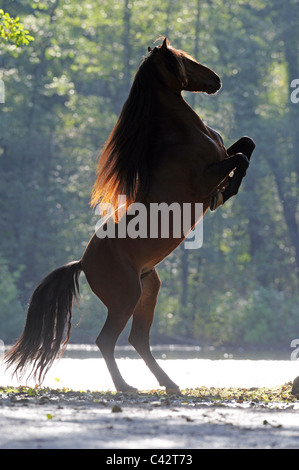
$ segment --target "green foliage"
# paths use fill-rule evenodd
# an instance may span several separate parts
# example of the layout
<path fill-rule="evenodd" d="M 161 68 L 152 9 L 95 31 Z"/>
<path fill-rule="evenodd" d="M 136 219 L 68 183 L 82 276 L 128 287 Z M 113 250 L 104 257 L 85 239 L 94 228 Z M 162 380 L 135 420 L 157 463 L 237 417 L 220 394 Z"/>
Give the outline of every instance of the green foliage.
<path fill-rule="evenodd" d="M 244 342 L 255 345 L 263 344 L 267 346 L 287 347 L 293 339 L 298 327 L 297 296 L 287 296 L 284 292 L 269 288 L 260 287 L 258 290 L 254 290 L 249 297 L 243 310 L 244 320 L 242 326 L 244 333 Z M 277 333 L 279 330 L 279 336 Z"/>
<path fill-rule="evenodd" d="M 221 75 L 223 86 L 217 97 L 186 94 L 186 98 L 207 123 L 221 132 L 227 146 L 243 135 L 251 135 L 257 146 L 239 195 L 214 213 L 208 213 L 204 220 L 204 244 L 200 250 L 177 250 L 158 267 L 162 285 L 153 326 L 153 338 L 161 339 L 163 334 L 208 344 L 271 345 L 289 346 L 289 340 L 298 337 L 299 327 L 297 319 L 299 264 L 298 132 L 299 120 L 298 108 L 289 99 L 289 82 L 299 77 L 298 50 L 299 9 L 296 0 L 257 0 L 237 2 L 231 0 L 185 1 L 132 0 L 104 1 L 89 0 L 60 2 L 49 0 L 16 2 L 9 2 L 10 17 L 1 12 L 0 25 L 3 53 L 0 59 L 0 77 L 5 85 L 5 103 L 0 104 L 1 133 L 0 138 L 0 252 L 5 255 L 5 264 L 1 265 L 0 338 L 6 340 L 18 335 L 24 322 L 25 306 L 35 284 L 51 270 L 68 261 L 79 259 L 93 231 L 96 220 L 88 205 L 90 191 L 94 180 L 97 155 L 108 136 L 126 99 L 135 70 L 148 48 L 162 34 L 168 35 L 173 46 L 186 50 Z M 82 299 L 73 323 L 82 320 L 74 331 L 72 339 L 85 341 L 95 339 L 104 319 L 105 309 L 84 282 L 82 274 Z M 19 22 L 18 15 L 35 38 L 34 43 Z M 27 48 L 17 48 L 12 44 L 26 44 Z"/>
<path fill-rule="evenodd" d="M 0 38 L 5 41 L 8 41 L 14 44 L 18 47 L 22 45 L 28 45 L 30 41 L 33 41 L 34 39 L 19 21 L 19 17 L 14 18 L 9 15 L 9 13 L 5 12 L 0 8 Z"/>

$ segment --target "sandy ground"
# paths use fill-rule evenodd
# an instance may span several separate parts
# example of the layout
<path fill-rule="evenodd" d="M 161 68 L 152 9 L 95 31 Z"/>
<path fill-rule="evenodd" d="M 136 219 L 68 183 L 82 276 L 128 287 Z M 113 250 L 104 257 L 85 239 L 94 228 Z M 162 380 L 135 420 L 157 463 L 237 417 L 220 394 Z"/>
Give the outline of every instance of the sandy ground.
<path fill-rule="evenodd" d="M 0 449 L 107 449 L 136 449 L 187 449 L 254 449 L 268 449 L 299 448 L 299 400 L 291 403 L 227 402 L 169 397 L 160 393 L 140 393 L 133 397 L 102 390 L 113 390 L 111 379 L 102 360 L 84 360 L 62 359 L 50 372 L 44 387 L 79 390 L 91 390 L 87 392 L 58 393 L 54 390 L 37 396 L 26 393 L 0 393 Z M 177 361 L 166 360 L 162 366 L 183 388 L 205 386 L 271 387 L 288 382 L 298 374 L 298 361 L 213 361 L 201 360 Z M 142 361 L 118 360 L 129 382 L 139 388 L 151 390 L 155 383 Z M 0 386 L 19 386 L 12 382 L 0 363 Z M 102 391 L 97 392 L 100 381 Z"/>
<path fill-rule="evenodd" d="M 149 398 L 141 394 L 134 398 L 122 395 L 101 397 L 97 399 L 83 399 L 74 392 L 74 396 L 65 400 L 57 397 L 27 398 L 9 397 L 0 399 L 0 448 L 5 449 L 166 449 L 214 449 L 257 448 L 262 449 L 299 448 L 299 404 L 271 406 L 262 404 L 254 405 L 230 405 L 189 402 L 166 396 Z"/>

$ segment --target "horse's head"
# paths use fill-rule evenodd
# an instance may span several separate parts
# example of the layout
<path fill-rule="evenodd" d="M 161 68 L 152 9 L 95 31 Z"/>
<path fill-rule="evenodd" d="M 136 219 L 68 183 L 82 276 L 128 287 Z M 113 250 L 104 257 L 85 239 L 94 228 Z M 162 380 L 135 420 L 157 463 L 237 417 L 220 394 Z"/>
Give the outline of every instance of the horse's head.
<path fill-rule="evenodd" d="M 149 51 L 153 57 L 165 84 L 171 89 L 176 92 L 184 90 L 192 92 L 204 92 L 210 94 L 216 93 L 221 87 L 221 82 L 219 76 L 213 71 L 207 67 L 199 63 L 187 53 L 183 51 L 175 49 L 170 45 L 168 40 L 166 37 L 161 46 L 155 47 L 152 51 L 149 47 Z"/>

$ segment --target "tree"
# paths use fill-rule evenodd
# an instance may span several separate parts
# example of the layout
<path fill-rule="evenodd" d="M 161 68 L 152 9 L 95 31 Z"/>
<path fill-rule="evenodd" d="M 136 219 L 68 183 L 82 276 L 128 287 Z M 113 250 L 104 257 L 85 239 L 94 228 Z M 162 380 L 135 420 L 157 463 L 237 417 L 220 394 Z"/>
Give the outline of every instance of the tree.
<path fill-rule="evenodd" d="M 168 36 L 173 46 L 185 50 L 221 75 L 223 87 L 217 96 L 186 94 L 186 98 L 202 118 L 221 133 L 227 146 L 246 133 L 254 138 L 257 145 L 247 174 L 238 196 L 204 219 L 204 241 L 201 250 L 185 250 L 181 247 L 157 267 L 162 283 L 153 329 L 154 334 L 181 335 L 202 342 L 250 344 L 262 342 L 264 332 L 269 329 L 268 339 L 280 341 L 281 330 L 285 339 L 296 327 L 296 306 L 298 302 L 298 176 L 298 106 L 289 101 L 289 83 L 298 73 L 298 1 L 246 0 L 239 2 L 228 0 L 183 1 L 135 0 L 73 0 L 5 1 L 2 8 L 10 11 L 11 21 L 19 16 L 36 38 L 24 47 L 16 47 L 10 39 L 2 37 L 4 13 L 1 13 L 1 38 L 0 75 L 6 87 L 6 101 L 0 104 L 1 133 L 0 138 L 0 254 L 3 278 L 7 278 L 7 298 L 0 304 L 1 334 L 6 325 L 8 306 L 13 304 L 19 320 L 23 318 L 18 297 L 25 305 L 35 284 L 53 268 L 80 257 L 93 231 L 96 219 L 89 207 L 90 190 L 94 181 L 97 156 L 115 123 L 122 105 L 127 96 L 134 73 L 146 51 L 161 34 Z M 81 306 L 84 336 L 98 324 L 98 311 L 105 312 L 85 284 Z M 8 15 L 5 34 L 9 32 Z"/>
<path fill-rule="evenodd" d="M 26 45 L 30 43 L 29 42 L 34 40 L 34 39 L 19 21 L 19 17 L 14 18 L 9 15 L 9 13 L 5 13 L 1 8 L 0 10 L 0 38 L 5 41 L 8 41 L 14 44 L 18 47 L 22 45 Z"/>

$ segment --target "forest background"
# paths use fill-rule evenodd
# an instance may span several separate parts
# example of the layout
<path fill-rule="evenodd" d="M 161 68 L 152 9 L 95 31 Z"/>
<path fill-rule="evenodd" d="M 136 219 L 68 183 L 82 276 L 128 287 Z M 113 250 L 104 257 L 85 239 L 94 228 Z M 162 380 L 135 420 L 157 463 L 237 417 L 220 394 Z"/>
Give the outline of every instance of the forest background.
<path fill-rule="evenodd" d="M 20 48 L 4 40 L 0 44 L 0 78 L 5 87 L 5 102 L 0 105 L 0 338 L 6 342 L 14 341 L 23 328 L 28 300 L 36 283 L 57 266 L 80 258 L 98 219 L 89 206 L 90 191 L 94 181 L 98 154 L 116 121 L 139 63 L 158 36 L 167 36 L 174 47 L 185 50 L 220 75 L 223 86 L 217 96 L 185 93 L 185 97 L 204 121 L 222 134 L 227 147 L 241 136 L 250 135 L 257 145 L 239 195 L 214 213 L 209 212 L 204 220 L 204 239 L 202 249 L 188 250 L 180 247 L 157 267 L 162 285 L 152 331 L 152 342 L 178 341 L 217 346 L 288 348 L 292 339 L 299 337 L 299 185 L 299 104 L 291 102 L 291 81 L 299 78 L 299 0 L 166 0 L 162 2 L 157 0 L 2 0 L 1 8 L 12 16 L 18 16 L 35 40 Z M 91 291 L 82 274 L 80 309 L 76 310 L 74 325 L 81 319 L 79 326 L 73 330 L 72 339 L 77 342 L 93 342 L 105 319 L 106 309 Z"/>

